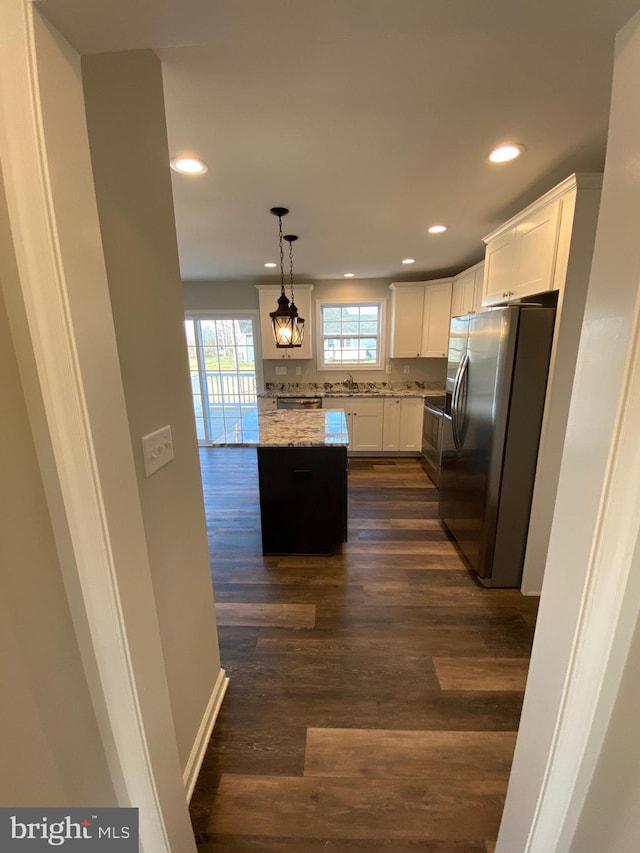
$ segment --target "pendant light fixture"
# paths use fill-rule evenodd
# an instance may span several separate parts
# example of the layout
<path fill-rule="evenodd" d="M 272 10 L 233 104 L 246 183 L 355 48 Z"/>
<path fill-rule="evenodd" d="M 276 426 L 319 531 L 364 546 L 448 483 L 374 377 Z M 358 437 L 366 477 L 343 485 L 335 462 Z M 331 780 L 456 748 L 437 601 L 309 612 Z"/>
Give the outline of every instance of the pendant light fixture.
<path fill-rule="evenodd" d="M 270 312 L 276 348 L 289 348 L 300 347 L 302 342 L 301 333 L 297 328 L 298 313 L 292 299 L 290 304 L 285 292 L 284 277 L 284 259 L 282 225 L 282 217 L 288 214 L 288 209 L 283 207 L 275 207 L 270 209 L 271 213 L 278 218 L 280 261 L 281 294 L 278 300 L 278 307 L 274 312 Z M 291 279 L 293 275 L 291 270 Z"/>
<path fill-rule="evenodd" d="M 289 243 L 289 259 L 290 281 L 291 300 L 290 307 L 291 312 L 295 314 L 294 334 L 293 343 L 294 346 L 301 346 L 304 338 L 305 321 L 302 317 L 298 316 L 297 308 L 294 303 L 294 288 L 293 265 L 293 253 L 292 244 L 299 238 L 295 235 L 285 235 L 283 239 Z"/>

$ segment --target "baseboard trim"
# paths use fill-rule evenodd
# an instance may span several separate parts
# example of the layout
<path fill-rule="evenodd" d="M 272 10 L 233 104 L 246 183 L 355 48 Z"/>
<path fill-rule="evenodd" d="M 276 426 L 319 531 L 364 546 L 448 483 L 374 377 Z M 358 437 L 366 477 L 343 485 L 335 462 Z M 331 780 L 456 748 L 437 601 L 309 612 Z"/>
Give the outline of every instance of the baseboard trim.
<path fill-rule="evenodd" d="M 192 748 L 185 768 L 183 772 L 183 780 L 188 802 L 190 801 L 211 735 L 229 683 L 229 679 L 226 675 L 226 671 L 221 668 L 215 683 Z"/>

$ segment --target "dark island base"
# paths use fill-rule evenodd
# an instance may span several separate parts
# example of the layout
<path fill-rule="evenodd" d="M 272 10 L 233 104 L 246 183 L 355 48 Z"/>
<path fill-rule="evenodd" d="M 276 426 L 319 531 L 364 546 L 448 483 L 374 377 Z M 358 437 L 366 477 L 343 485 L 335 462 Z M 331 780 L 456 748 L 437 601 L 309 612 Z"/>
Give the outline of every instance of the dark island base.
<path fill-rule="evenodd" d="M 347 452 L 345 447 L 257 447 L 263 555 L 330 555 L 347 537 Z"/>

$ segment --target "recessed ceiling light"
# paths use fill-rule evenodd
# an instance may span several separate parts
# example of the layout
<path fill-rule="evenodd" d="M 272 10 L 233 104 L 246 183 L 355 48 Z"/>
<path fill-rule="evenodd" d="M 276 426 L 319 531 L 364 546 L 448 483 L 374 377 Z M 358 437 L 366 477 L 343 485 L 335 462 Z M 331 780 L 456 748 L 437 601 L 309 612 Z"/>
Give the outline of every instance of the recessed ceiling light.
<path fill-rule="evenodd" d="M 406 258 L 402 260 L 402 264 L 403 264 L 407 265 L 415 263 L 415 259 L 413 258 Z"/>
<path fill-rule="evenodd" d="M 193 175 L 200 175 L 206 173 L 208 170 L 208 166 L 202 161 L 194 158 L 184 157 L 171 159 L 170 164 L 172 169 L 182 174 Z"/>
<path fill-rule="evenodd" d="M 496 147 L 489 155 L 489 160 L 498 163 L 510 161 L 518 157 L 522 152 L 524 150 L 522 146 L 513 144 Z"/>
<path fill-rule="evenodd" d="M 434 234 L 445 232 L 448 228 L 445 226 L 440 224 L 436 224 L 428 228 L 428 232 Z"/>
<path fill-rule="evenodd" d="M 274 262 L 268 262 L 264 264 L 265 267 L 270 268 L 274 268 L 278 265 Z"/>
<path fill-rule="evenodd" d="M 344 276 L 346 278 L 350 278 L 355 276 L 355 274 L 353 273 L 345 273 Z"/>

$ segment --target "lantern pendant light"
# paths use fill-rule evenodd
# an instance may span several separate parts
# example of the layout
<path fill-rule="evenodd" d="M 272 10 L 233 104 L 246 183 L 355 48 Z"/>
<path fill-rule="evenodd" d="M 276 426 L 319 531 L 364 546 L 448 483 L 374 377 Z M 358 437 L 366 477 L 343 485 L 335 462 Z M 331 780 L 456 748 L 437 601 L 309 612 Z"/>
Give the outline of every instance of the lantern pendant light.
<path fill-rule="evenodd" d="M 290 281 L 291 298 L 290 311 L 295 314 L 295 319 L 293 343 L 294 346 L 301 346 L 303 341 L 304 336 L 305 322 L 304 318 L 298 316 L 298 310 L 294 303 L 294 290 L 293 267 L 293 255 L 292 244 L 299 238 L 295 235 L 285 235 L 283 239 L 289 243 L 289 259 Z"/>
<path fill-rule="evenodd" d="M 282 225 L 282 217 L 288 214 L 288 208 L 274 207 L 269 211 L 278 218 L 280 261 L 281 294 L 278 300 L 278 307 L 274 312 L 270 312 L 276 348 L 292 348 L 301 346 L 301 335 L 297 328 L 297 310 L 294 304 L 290 304 L 285 292 L 284 277 L 284 259 Z"/>

